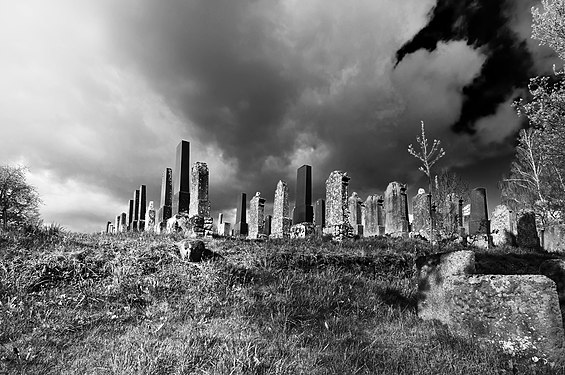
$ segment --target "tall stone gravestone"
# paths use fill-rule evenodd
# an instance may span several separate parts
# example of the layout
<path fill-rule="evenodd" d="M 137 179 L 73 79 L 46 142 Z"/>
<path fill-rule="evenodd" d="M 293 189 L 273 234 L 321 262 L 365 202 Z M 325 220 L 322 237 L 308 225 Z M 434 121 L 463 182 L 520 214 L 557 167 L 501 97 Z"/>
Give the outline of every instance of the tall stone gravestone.
<path fill-rule="evenodd" d="M 176 152 L 176 160 L 175 169 L 173 172 L 173 191 L 172 214 L 175 215 L 183 212 L 187 213 L 189 212 L 190 198 L 190 142 L 183 140 L 177 145 Z"/>
<path fill-rule="evenodd" d="M 145 230 L 149 232 L 153 232 L 155 229 L 155 224 L 156 212 L 154 206 L 154 202 L 150 200 L 145 216 Z"/>
<path fill-rule="evenodd" d="M 535 213 L 532 211 L 525 211 L 518 213 L 517 228 L 517 246 L 525 248 L 536 249 L 540 247 L 540 240 L 537 232 L 536 223 Z"/>
<path fill-rule="evenodd" d="M 197 216 L 203 219 L 202 221 L 203 225 L 203 232 L 205 236 L 211 236 L 213 232 L 213 219 L 210 215 L 209 186 L 209 170 L 207 164 L 202 162 L 195 162 L 191 168 L 190 189 L 190 202 L 189 217 Z"/>
<path fill-rule="evenodd" d="M 486 189 L 480 187 L 472 190 L 470 196 L 470 206 L 469 229 L 469 235 L 475 235 L 479 234 L 484 235 L 489 235 L 489 228 L 487 209 L 487 202 Z"/>
<path fill-rule="evenodd" d="M 323 231 L 323 229 L 326 223 L 325 216 L 326 205 L 325 204 L 325 200 L 320 198 L 316 201 L 314 211 L 314 221 L 316 234 L 317 236 L 321 236 Z"/>
<path fill-rule="evenodd" d="M 125 232 L 128 230 L 127 221 L 127 216 L 125 212 L 122 212 L 120 216 L 121 216 L 121 223 L 120 232 Z"/>
<path fill-rule="evenodd" d="M 129 231 L 133 230 L 133 226 L 134 214 L 135 210 L 134 207 L 135 201 L 133 200 L 129 200 L 128 211 L 127 231 Z"/>
<path fill-rule="evenodd" d="M 501 204 L 496 206 L 491 216 L 491 232 L 494 246 L 509 245 L 514 245 L 516 242 L 516 231 L 515 214 L 505 205 Z"/>
<path fill-rule="evenodd" d="M 246 220 L 246 193 L 241 193 L 238 197 L 236 215 L 236 219 L 235 226 L 233 230 L 234 232 L 234 236 L 246 236 L 248 233 L 248 226 Z"/>
<path fill-rule="evenodd" d="M 430 232 L 431 227 L 430 222 L 430 212 L 428 200 L 428 195 L 423 188 L 420 188 L 417 195 L 413 197 L 412 202 L 413 217 L 412 228 L 412 232 L 417 235 L 419 235 L 427 239 L 431 239 Z"/>
<path fill-rule="evenodd" d="M 258 191 L 250 201 L 249 219 L 248 228 L 248 238 L 252 239 L 256 239 L 264 234 L 264 211 L 265 199 L 261 197 Z"/>
<path fill-rule="evenodd" d="M 404 185 L 397 182 L 391 182 L 387 187 L 384 198 L 385 214 L 385 233 L 395 236 L 407 236 L 409 232 L 409 224 L 408 219 L 406 216 L 406 197 Z"/>
<path fill-rule="evenodd" d="M 140 190 L 138 189 L 134 191 L 134 214 L 132 224 L 132 231 L 138 231 L 139 221 L 139 208 L 140 194 Z"/>
<path fill-rule="evenodd" d="M 348 198 L 349 218 L 350 225 L 352 226 L 354 235 L 362 237 L 363 235 L 362 214 L 362 206 L 363 202 L 356 192 L 353 192 L 351 196 Z"/>
<path fill-rule="evenodd" d="M 296 198 L 296 203 L 293 212 L 293 218 L 292 223 L 296 224 L 305 222 L 312 223 L 313 221 L 312 192 L 312 168 L 308 165 L 304 165 L 297 169 Z"/>
<path fill-rule="evenodd" d="M 271 238 L 288 238 L 290 235 L 290 227 L 292 221 L 289 216 L 288 188 L 286 182 L 279 180 L 275 192 L 272 223 L 271 230 Z"/>
<path fill-rule="evenodd" d="M 270 236 L 272 227 L 272 215 L 267 215 L 266 217 L 265 215 L 264 229 L 264 233 L 266 236 Z"/>
<path fill-rule="evenodd" d="M 350 178 L 345 172 L 333 170 L 326 181 L 326 225 L 323 231 L 324 234 L 332 236 L 335 240 L 340 241 L 346 237 L 352 237 L 353 230 L 349 221 L 348 194 L 348 187 Z"/>
<path fill-rule="evenodd" d="M 106 229 L 106 233 L 111 233 L 111 227 L 112 223 L 113 222 L 109 221 L 107 223 Z"/>
<path fill-rule="evenodd" d="M 115 227 L 116 233 L 122 232 L 121 231 L 121 215 L 117 215 L 115 221 Z"/>
<path fill-rule="evenodd" d="M 146 185 L 141 185 L 139 191 L 140 191 L 139 206 L 139 210 L 138 208 L 139 214 L 138 229 L 139 231 L 143 231 L 145 230 L 145 226 L 146 204 L 146 200 L 147 194 L 146 189 Z"/>
<path fill-rule="evenodd" d="M 172 187 L 172 183 L 173 177 L 171 168 L 166 168 L 162 176 L 161 190 L 160 201 L 160 207 L 157 213 L 156 231 L 160 233 L 166 229 L 166 224 L 168 219 L 172 217 L 172 204 L 173 200 Z"/>
<path fill-rule="evenodd" d="M 382 206 L 383 200 L 382 196 L 378 195 L 369 195 L 365 201 L 362 208 L 362 223 L 363 227 L 364 237 L 371 237 L 373 236 L 384 235 L 384 222 Z"/>

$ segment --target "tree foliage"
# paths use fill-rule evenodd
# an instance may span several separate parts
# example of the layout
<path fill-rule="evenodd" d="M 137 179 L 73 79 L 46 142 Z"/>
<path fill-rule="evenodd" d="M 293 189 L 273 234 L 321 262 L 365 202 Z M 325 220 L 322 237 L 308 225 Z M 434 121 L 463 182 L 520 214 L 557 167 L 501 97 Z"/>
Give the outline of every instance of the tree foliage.
<path fill-rule="evenodd" d="M 563 196 L 565 191 L 565 85 L 563 82 L 564 73 L 555 71 L 555 77 L 533 77 L 528 86 L 530 97 L 528 101 L 521 99 L 513 103 L 518 114 L 528 119 L 528 128 L 520 131 L 515 158 L 511 166 L 510 174 L 502 182 L 502 201 L 515 210 L 527 209 L 535 212 L 541 225 L 545 225 L 561 220 L 565 211 L 565 201 Z M 565 0 L 542 0 L 543 12 L 538 8 L 532 8 L 533 21 L 532 30 L 532 38 L 540 40 L 540 45 L 549 45 L 561 59 L 565 59 Z"/>
<path fill-rule="evenodd" d="M 21 166 L 14 166 L 4 165 L 0 167 L 0 216 L 2 228 L 5 230 L 18 227 L 24 224 L 39 222 L 39 213 L 38 209 L 41 201 L 35 187 L 27 183 L 25 173 L 28 168 Z"/>
<path fill-rule="evenodd" d="M 432 180 L 431 167 L 441 158 L 445 155 L 444 149 L 439 147 L 441 143 L 439 140 L 434 139 L 431 147 L 429 147 L 428 140 L 426 137 L 425 132 L 424 122 L 421 120 L 421 136 L 417 136 L 417 141 L 420 147 L 420 151 L 415 150 L 411 143 L 408 147 L 408 152 L 422 162 L 422 166 L 418 169 L 427 175 L 429 182 L 429 191 L 432 192 Z"/>

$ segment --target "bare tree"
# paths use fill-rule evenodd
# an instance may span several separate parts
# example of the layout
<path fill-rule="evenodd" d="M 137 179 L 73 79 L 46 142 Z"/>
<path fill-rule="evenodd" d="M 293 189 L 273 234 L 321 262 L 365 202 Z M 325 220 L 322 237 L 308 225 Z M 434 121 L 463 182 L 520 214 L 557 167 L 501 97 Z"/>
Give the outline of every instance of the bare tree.
<path fill-rule="evenodd" d="M 417 136 L 417 141 L 420 146 L 420 151 L 418 152 L 414 149 L 412 143 L 408 147 L 408 152 L 413 156 L 419 159 L 423 165 L 418 169 L 427 175 L 429 182 L 429 192 L 432 193 L 432 181 L 431 168 L 439 159 L 445 155 L 445 151 L 439 147 L 441 142 L 438 140 L 434 139 L 432 146 L 430 148 L 425 133 L 424 121 L 421 121 L 421 136 Z"/>

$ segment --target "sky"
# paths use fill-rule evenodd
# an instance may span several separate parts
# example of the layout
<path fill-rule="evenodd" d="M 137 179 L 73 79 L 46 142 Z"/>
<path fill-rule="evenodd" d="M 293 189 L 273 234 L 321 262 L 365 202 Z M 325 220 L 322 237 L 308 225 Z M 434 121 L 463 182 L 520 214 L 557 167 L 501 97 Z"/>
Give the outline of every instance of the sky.
<path fill-rule="evenodd" d="M 312 165 L 314 201 L 325 196 L 325 180 L 333 170 L 345 170 L 351 178 L 349 189 L 364 198 L 369 194 L 381 194 L 391 180 L 408 184 L 409 197 L 428 185 L 417 160 L 406 151 L 420 133 L 420 121 L 424 121 L 429 140 L 439 139 L 447 155 L 434 167 L 437 172 L 444 167 L 459 174 L 473 186 L 486 186 L 491 212 L 501 196 L 496 184 L 509 169 L 519 129 L 526 125 L 511 106 L 513 99 L 526 96 L 528 78 L 553 72 L 553 64 L 561 64 L 552 51 L 531 38 L 531 7 L 540 3 L 532 0 L 195 0 L 8 0 L 0 2 L 0 164 L 23 164 L 29 168 L 28 181 L 36 187 L 43 201 L 40 211 L 46 223 L 56 222 L 71 231 L 94 232 L 104 229 L 106 222 L 127 211 L 128 201 L 141 183 L 147 185 L 148 199 L 159 205 L 161 176 L 166 167 L 174 167 L 176 145 L 183 139 L 191 142 L 191 162 L 206 161 L 210 171 L 210 197 L 213 215 L 223 212 L 226 221 L 234 221 L 237 195 L 245 191 L 249 199 L 258 191 L 267 201 L 266 214 L 270 214 L 278 179 L 287 181 L 293 202 L 297 168 L 304 164 Z"/>

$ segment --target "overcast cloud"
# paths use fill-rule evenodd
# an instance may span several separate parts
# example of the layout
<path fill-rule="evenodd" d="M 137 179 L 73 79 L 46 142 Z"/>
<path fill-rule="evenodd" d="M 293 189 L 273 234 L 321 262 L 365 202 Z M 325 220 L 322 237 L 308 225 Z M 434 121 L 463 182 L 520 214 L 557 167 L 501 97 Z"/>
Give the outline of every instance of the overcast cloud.
<path fill-rule="evenodd" d="M 30 169 L 30 181 L 36 185 L 45 203 L 41 211 L 46 222 L 55 221 L 72 230 L 94 232 L 125 209 L 133 192 L 142 182 L 148 186 L 148 198 L 158 204 L 161 175 L 165 167 L 174 167 L 174 149 L 181 138 L 191 141 L 191 161 L 206 161 L 210 169 L 210 192 L 214 214 L 221 211 L 232 221 L 237 192 L 247 192 L 249 199 L 258 190 L 271 204 L 278 178 L 288 181 L 293 200 L 296 169 L 303 164 L 313 165 L 314 199 L 324 196 L 324 181 L 332 170 L 343 169 L 352 177 L 351 190 L 363 195 L 382 192 L 392 179 L 408 183 L 410 195 L 424 184 L 417 162 L 405 151 L 419 133 L 420 120 L 424 120 L 430 138 L 440 138 L 447 153 L 440 166 L 458 171 L 474 185 L 487 185 L 490 196 L 499 194 L 493 187 L 506 170 L 513 151 L 515 134 L 522 125 L 509 103 L 523 93 L 528 76 L 550 72 L 556 56 L 529 39 L 532 1 L 499 1 L 365 0 L 349 1 L 327 0 L 253 0 L 149 1 L 28 0 L 3 2 L 0 6 L 0 119 L 3 142 L 0 161 L 25 163 Z M 476 15 L 489 14 L 488 32 L 475 36 L 478 23 L 486 20 Z M 443 20 L 440 10 L 452 9 L 453 19 Z"/>

